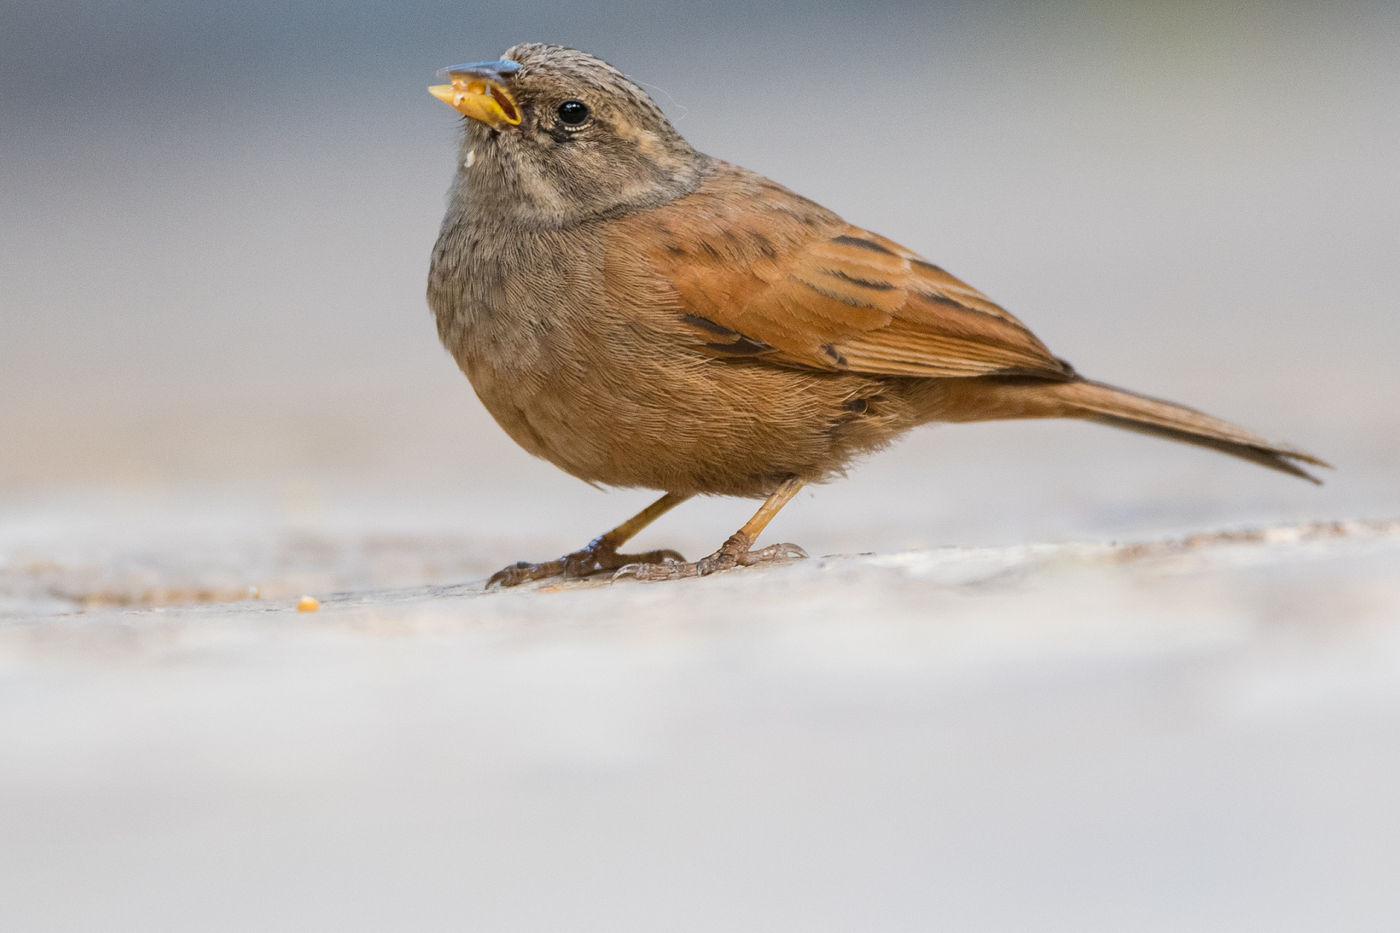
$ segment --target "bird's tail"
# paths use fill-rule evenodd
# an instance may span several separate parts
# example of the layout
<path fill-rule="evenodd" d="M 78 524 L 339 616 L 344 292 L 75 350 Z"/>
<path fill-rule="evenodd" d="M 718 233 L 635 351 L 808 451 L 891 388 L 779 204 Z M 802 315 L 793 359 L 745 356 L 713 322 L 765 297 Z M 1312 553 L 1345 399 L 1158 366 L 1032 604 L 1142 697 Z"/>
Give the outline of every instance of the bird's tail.
<path fill-rule="evenodd" d="M 1238 425 L 1213 417 L 1191 408 L 1093 381 L 1077 380 L 1053 386 L 1053 394 L 1069 407 L 1069 416 L 1208 448 L 1319 484 L 1320 480 L 1299 466 L 1298 462 L 1329 468 L 1328 463 L 1300 449 L 1272 442 Z"/>
<path fill-rule="evenodd" d="M 1000 381 L 999 390 L 989 393 L 986 382 L 975 393 L 976 409 L 979 418 L 1072 417 L 1208 448 L 1319 484 L 1320 480 L 1299 466 L 1298 462 L 1328 468 L 1326 461 L 1299 449 L 1270 441 L 1242 427 L 1191 408 L 1089 380 L 1075 379 L 1061 383 L 1015 379 Z M 952 413 L 965 407 L 952 398 L 943 420 L 966 420 Z"/>

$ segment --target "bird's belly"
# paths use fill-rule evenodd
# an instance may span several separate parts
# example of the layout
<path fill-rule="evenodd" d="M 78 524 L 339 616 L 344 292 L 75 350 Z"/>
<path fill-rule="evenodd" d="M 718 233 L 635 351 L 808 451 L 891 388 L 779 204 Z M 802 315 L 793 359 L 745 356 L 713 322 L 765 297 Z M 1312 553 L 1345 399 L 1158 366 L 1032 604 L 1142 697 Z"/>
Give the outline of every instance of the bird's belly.
<path fill-rule="evenodd" d="M 853 455 L 883 444 L 896 431 L 890 418 L 879 415 L 863 400 L 857 417 L 850 400 L 876 397 L 880 387 L 867 378 L 841 374 L 800 373 L 764 365 L 717 360 L 686 352 L 662 353 L 653 344 L 646 352 L 616 357 L 590 351 L 578 357 L 544 355 L 525 371 L 493 362 L 499 355 L 461 361 L 485 407 L 519 445 L 583 480 L 601 484 L 688 493 L 765 496 L 789 474 L 814 482 L 842 469 Z"/>

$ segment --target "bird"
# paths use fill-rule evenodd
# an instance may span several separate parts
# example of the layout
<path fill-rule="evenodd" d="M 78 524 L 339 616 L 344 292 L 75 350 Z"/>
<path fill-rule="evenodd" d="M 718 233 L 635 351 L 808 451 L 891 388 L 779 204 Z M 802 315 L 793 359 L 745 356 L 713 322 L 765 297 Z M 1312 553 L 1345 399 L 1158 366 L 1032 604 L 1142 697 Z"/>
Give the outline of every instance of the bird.
<path fill-rule="evenodd" d="M 924 423 L 1051 418 L 1081 419 L 1204 447 L 1317 483 L 1300 464 L 1328 467 L 1322 459 L 1197 410 L 1085 378 L 999 304 L 923 257 L 754 172 L 697 151 L 678 133 L 651 97 L 617 68 L 581 50 L 534 42 L 512 46 L 499 59 L 446 67 L 429 92 L 463 115 L 458 165 L 430 263 L 427 296 L 440 338 L 496 422 L 526 451 L 593 485 L 652 489 L 663 494 L 643 511 L 560 559 L 510 564 L 489 578 L 487 587 L 607 573 L 644 580 L 668 580 L 806 556 L 796 544 L 754 545 L 762 529 L 804 485 L 839 478 L 854 461 Z M 619 548 L 657 518 L 697 494 L 763 499 L 754 515 L 713 553 L 690 563 L 672 549 L 626 554 Z"/>

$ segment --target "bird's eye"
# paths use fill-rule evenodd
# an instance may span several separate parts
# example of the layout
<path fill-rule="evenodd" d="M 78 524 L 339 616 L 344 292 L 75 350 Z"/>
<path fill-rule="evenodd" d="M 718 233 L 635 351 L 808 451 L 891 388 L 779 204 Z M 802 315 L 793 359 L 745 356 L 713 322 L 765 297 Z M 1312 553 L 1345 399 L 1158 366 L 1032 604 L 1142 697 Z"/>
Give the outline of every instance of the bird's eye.
<path fill-rule="evenodd" d="M 588 120 L 590 113 L 589 107 L 580 100 L 570 99 L 559 104 L 556 112 L 561 123 L 573 127 L 578 127 Z"/>

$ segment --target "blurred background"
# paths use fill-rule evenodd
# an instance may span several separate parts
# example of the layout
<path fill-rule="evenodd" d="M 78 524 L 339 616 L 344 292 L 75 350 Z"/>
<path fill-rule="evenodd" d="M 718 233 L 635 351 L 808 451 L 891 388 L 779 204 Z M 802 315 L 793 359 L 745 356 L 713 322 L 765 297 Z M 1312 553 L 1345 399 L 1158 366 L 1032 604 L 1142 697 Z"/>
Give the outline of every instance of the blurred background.
<path fill-rule="evenodd" d="M 1104 536 L 1235 523 L 1396 512 L 1400 266 L 1400 11 L 1394 4 L 1029 2 L 816 4 L 452 4 L 151 2 L 137 5 L 57 1 L 6 6 L 0 40 L 0 316 L 1 543 L 32 553 L 107 542 L 114 551 L 140 529 L 254 538 L 287 526 L 333 537 L 364 530 L 457 536 L 461 575 L 572 549 L 650 500 L 648 491 L 596 491 L 519 451 L 489 419 L 437 340 L 423 296 L 427 262 L 456 158 L 458 116 L 424 92 L 439 66 L 491 57 L 525 38 L 569 44 L 601 55 L 646 85 L 696 147 L 767 174 L 941 263 L 1011 309 L 1084 373 L 1203 408 L 1324 455 L 1339 467 L 1322 490 L 1194 450 L 1078 424 L 1020 424 L 922 429 L 837 484 L 805 492 L 770 531 L 821 552 Z M 647 533 L 646 541 L 704 554 L 749 515 L 749 502 L 692 503 Z"/>
<path fill-rule="evenodd" d="M 697 147 L 762 172 L 935 260 L 1007 306 L 1083 373 L 1196 406 L 1333 460 L 1322 489 L 1208 453 L 1084 424 L 931 426 L 788 506 L 768 533 L 822 554 L 961 544 L 1128 540 L 1245 525 L 1400 514 L 1400 7 L 1393 0 L 1189 2 L 538 3 L 48 0 L 0 6 L 0 619 L 0 925 L 7 929 L 687 929 L 928 929 L 940 917 L 955 929 L 1390 929 L 1395 915 L 1397 722 L 1394 549 L 1301 544 L 1276 564 L 1181 561 L 1196 577 L 1071 559 L 1052 574 L 987 572 L 936 551 L 932 578 L 846 561 L 660 588 L 588 587 L 474 596 L 474 588 L 410 591 L 412 584 L 477 582 L 504 563 L 569 551 L 641 507 L 654 492 L 595 490 L 522 453 L 491 421 L 440 345 L 423 297 L 427 265 L 457 155 L 458 116 L 425 93 L 437 69 L 535 39 L 589 49 L 644 83 Z M 637 543 L 707 554 L 751 513 L 752 503 L 711 499 L 670 513 Z M 285 612 L 302 591 L 326 600 L 313 618 Z M 261 604 L 174 606 L 259 595 Z"/>

